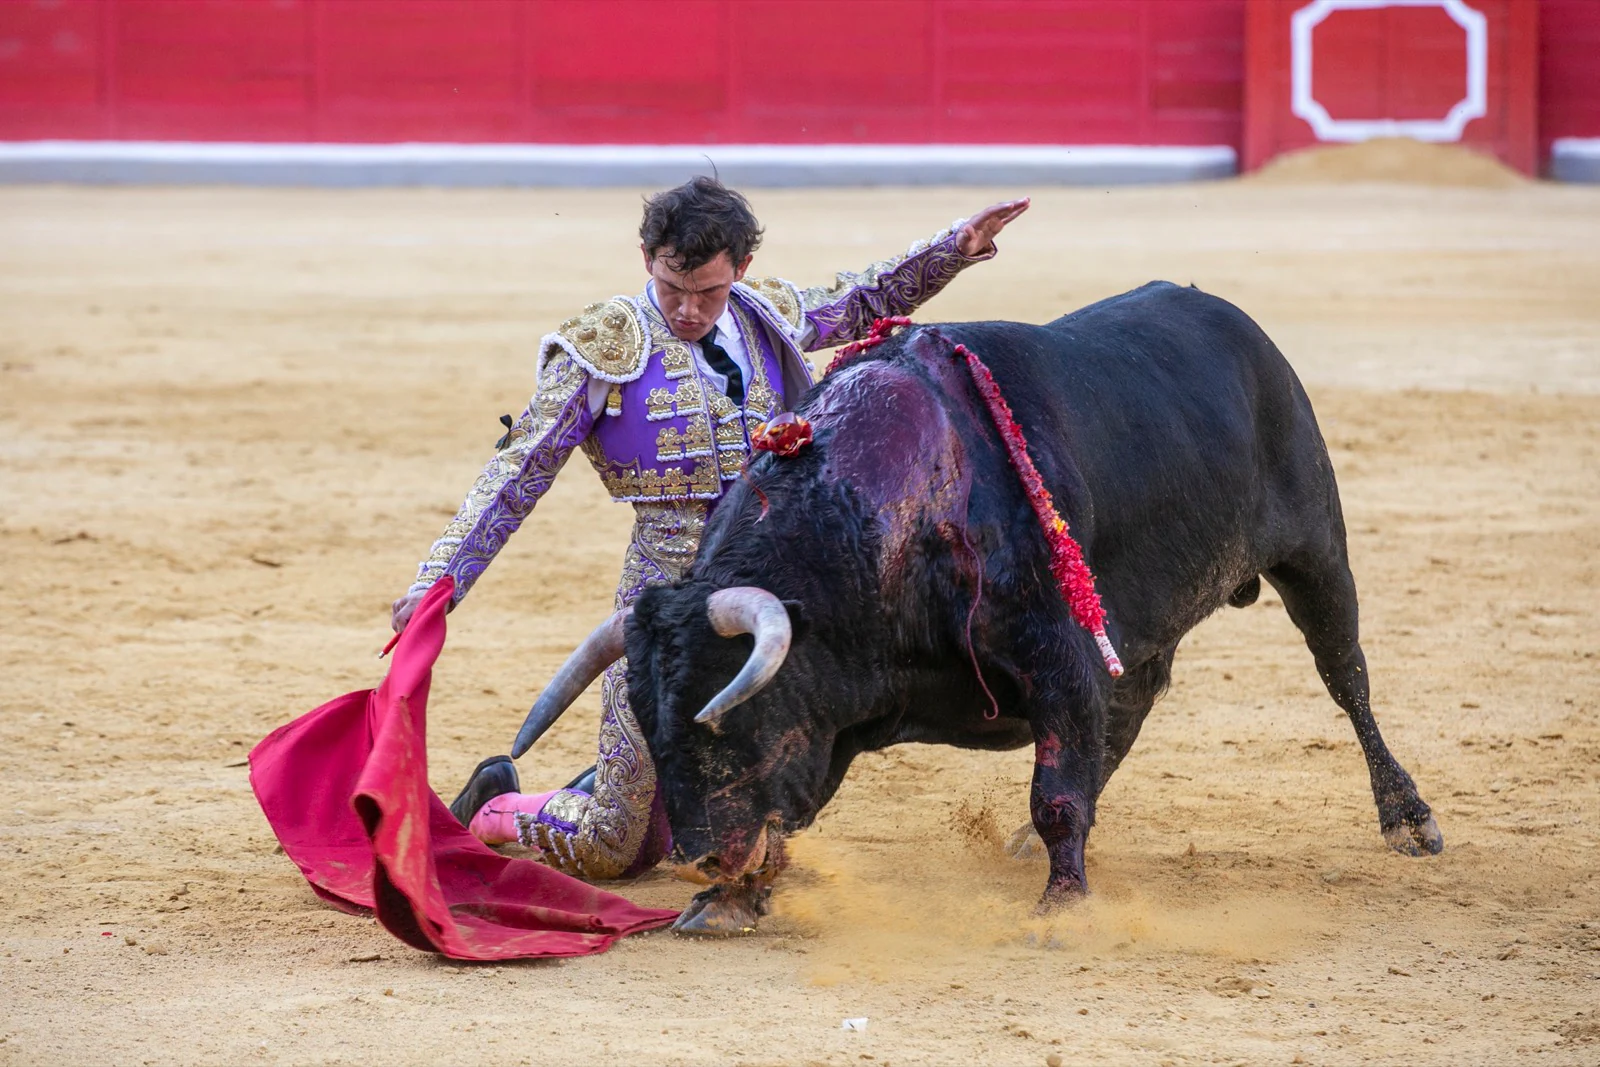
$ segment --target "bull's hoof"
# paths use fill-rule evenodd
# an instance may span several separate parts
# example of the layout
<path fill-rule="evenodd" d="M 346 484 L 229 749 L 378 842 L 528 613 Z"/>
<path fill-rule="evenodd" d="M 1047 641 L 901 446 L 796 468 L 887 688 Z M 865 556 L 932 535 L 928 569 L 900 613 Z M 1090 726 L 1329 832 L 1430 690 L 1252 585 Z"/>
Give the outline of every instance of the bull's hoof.
<path fill-rule="evenodd" d="M 755 932 L 760 916 L 766 913 L 770 889 L 757 889 L 741 886 L 715 886 L 696 895 L 671 928 L 674 933 L 685 936 L 726 938 L 749 935 Z"/>
<path fill-rule="evenodd" d="M 1444 839 L 1433 817 L 1430 813 L 1421 823 L 1404 823 L 1383 830 L 1383 837 L 1390 848 L 1403 855 L 1416 856 L 1440 854 L 1444 847 Z"/>
<path fill-rule="evenodd" d="M 1044 856 L 1046 852 L 1044 842 L 1030 822 L 1018 828 L 1007 840 L 1004 847 L 1006 853 L 1012 860 L 1027 861 Z"/>
<path fill-rule="evenodd" d="M 1042 917 L 1052 915 L 1084 899 L 1087 895 L 1087 888 L 1084 883 L 1077 881 L 1053 883 L 1047 887 L 1035 909 L 1035 914 Z"/>

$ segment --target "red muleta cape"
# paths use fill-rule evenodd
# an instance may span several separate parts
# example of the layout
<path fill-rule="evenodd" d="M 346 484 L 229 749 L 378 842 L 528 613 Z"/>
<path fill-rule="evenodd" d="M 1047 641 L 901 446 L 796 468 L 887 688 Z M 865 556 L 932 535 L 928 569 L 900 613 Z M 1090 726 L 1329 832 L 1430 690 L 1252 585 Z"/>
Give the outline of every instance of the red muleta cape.
<path fill-rule="evenodd" d="M 354 692 L 331 701 L 272 732 L 250 752 L 250 780 L 261 807 L 283 847 L 318 895 L 344 911 L 372 908 L 383 926 L 407 944 L 458 959 L 479 960 L 575 956 L 601 952 L 619 937 L 666 925 L 677 912 L 644 908 L 531 860 L 501 856 L 468 833 L 427 785 L 425 711 L 432 667 L 444 644 L 446 611 L 455 583 L 446 576 L 429 590 L 396 644 L 388 676 L 377 689 Z"/>

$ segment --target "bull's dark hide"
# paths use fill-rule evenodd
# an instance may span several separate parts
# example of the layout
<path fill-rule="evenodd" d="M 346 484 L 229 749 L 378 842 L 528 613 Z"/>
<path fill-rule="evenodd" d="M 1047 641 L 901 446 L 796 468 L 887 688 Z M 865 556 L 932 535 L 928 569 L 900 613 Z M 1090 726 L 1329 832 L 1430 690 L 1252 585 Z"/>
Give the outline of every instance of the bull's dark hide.
<path fill-rule="evenodd" d="M 640 597 L 627 636 L 630 692 L 657 764 L 680 858 L 728 892 L 763 892 L 779 866 L 781 834 L 809 825 L 859 752 L 909 740 L 994 749 L 1036 745 L 1032 819 L 1051 856 L 1047 902 L 1084 890 L 1082 851 L 1099 792 L 1131 746 L 1146 714 L 1166 685 L 1177 642 L 1220 605 L 1252 603 L 1262 576 L 1279 590 L 1333 697 L 1349 715 L 1365 749 L 1384 836 L 1401 852 L 1437 852 L 1443 843 L 1410 778 L 1385 748 L 1370 711 L 1343 523 L 1331 463 L 1304 390 L 1273 342 L 1237 307 L 1194 289 L 1156 282 L 1039 326 L 999 321 L 908 328 L 818 384 L 798 408 L 815 426 L 815 444 L 794 459 L 763 455 L 719 506 L 688 577 Z M 1033 459 L 1091 565 L 1127 675 L 1113 683 L 1090 636 L 1074 623 L 1049 574 L 1046 544 L 997 433 L 953 347 L 961 342 L 988 363 L 1026 434 Z M 706 620 L 709 593 L 736 586 L 761 586 L 785 601 L 794 624 L 794 645 L 772 683 L 711 728 L 693 717 L 735 674 L 751 650 L 750 637 L 719 638 Z"/>

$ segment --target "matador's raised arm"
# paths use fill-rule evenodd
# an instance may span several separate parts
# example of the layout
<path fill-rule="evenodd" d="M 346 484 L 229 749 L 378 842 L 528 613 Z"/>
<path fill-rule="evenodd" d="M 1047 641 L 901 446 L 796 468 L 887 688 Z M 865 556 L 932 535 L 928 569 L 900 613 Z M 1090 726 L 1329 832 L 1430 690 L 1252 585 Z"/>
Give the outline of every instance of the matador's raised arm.
<path fill-rule="evenodd" d="M 839 272 L 833 285 L 799 290 L 799 297 L 805 322 L 802 337 L 807 352 L 843 344 L 867 336 L 874 319 L 909 314 L 936 295 L 964 268 L 994 257 L 996 250 L 993 246 L 974 258 L 962 254 L 957 245 L 958 235 L 966 220 L 961 219 L 929 239 L 916 242 L 902 255 L 873 264 L 860 273 Z"/>

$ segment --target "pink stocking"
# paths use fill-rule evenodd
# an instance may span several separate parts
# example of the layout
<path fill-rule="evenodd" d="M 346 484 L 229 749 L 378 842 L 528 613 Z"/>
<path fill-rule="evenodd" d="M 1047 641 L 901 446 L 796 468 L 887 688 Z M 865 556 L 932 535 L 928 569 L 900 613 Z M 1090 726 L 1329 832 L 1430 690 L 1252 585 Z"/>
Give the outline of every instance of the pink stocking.
<path fill-rule="evenodd" d="M 469 822 L 468 831 L 484 843 L 494 845 L 518 842 L 519 837 L 516 817 L 518 813 L 536 815 L 559 790 L 538 794 L 504 793 L 486 802 Z"/>

